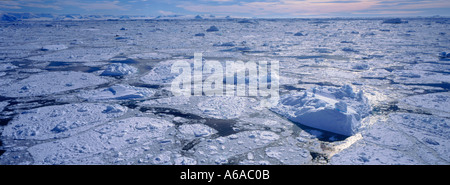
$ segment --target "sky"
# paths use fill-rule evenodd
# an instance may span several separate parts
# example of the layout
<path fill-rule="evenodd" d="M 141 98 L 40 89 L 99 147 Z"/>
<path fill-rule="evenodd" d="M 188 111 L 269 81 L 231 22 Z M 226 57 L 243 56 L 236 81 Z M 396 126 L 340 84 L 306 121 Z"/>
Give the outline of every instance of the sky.
<path fill-rule="evenodd" d="M 170 15 L 201 15 L 210 14 L 218 16 L 253 17 L 267 18 L 306 17 L 391 17 L 432 16 L 436 15 L 445 16 L 450 16 L 450 0 L 242 0 L 166 0 L 162 1 L 148 0 L 0 0 L 0 12 L 44 13 L 63 14 L 100 15 L 138 15 L 147 16 Z"/>

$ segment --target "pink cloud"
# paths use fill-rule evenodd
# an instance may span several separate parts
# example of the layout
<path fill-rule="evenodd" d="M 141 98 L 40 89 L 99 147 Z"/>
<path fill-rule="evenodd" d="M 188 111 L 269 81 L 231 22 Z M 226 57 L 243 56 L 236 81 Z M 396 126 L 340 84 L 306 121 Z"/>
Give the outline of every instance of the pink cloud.
<path fill-rule="evenodd" d="M 91 3 L 92 2 L 89 3 L 73 1 L 62 1 L 61 4 L 67 5 L 74 6 L 87 10 L 128 10 L 128 6 L 124 6 L 118 5 L 119 3 L 119 1 L 106 1 Z"/>
<path fill-rule="evenodd" d="M 370 1 L 366 0 L 344 3 L 333 3 L 333 1 L 314 0 L 302 1 L 286 0 L 275 2 L 253 2 L 243 3 L 232 5 L 214 5 L 216 6 L 208 5 L 195 5 L 193 4 L 181 6 L 178 6 L 189 11 L 198 12 L 230 13 L 248 13 L 256 15 L 280 14 L 303 15 L 314 15 L 341 12 L 358 11 L 366 9 L 371 7 L 377 4 L 377 1 Z"/>

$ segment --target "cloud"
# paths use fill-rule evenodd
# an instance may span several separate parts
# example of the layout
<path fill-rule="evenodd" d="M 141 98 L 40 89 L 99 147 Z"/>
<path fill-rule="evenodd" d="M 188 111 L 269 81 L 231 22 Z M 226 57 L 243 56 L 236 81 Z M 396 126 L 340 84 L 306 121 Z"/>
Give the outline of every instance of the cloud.
<path fill-rule="evenodd" d="M 395 11 L 389 10 L 385 10 L 387 11 L 376 11 L 360 12 L 354 12 L 351 14 L 362 15 L 374 15 L 372 14 L 381 15 L 400 15 L 404 14 L 408 15 L 412 15 L 424 12 L 422 11 L 399 11 L 393 10 Z"/>
<path fill-rule="evenodd" d="M 11 9 L 20 9 L 22 8 L 17 1 L 0 1 L 0 8 Z"/>
<path fill-rule="evenodd" d="M 126 5 L 122 6 L 118 4 L 121 2 L 117 1 L 106 1 L 90 2 L 70 1 L 61 1 L 61 4 L 79 7 L 80 8 L 91 11 L 92 10 L 127 10 L 129 9 L 129 5 Z"/>
<path fill-rule="evenodd" d="M 158 12 L 162 15 L 175 15 L 175 13 L 170 11 L 159 10 Z"/>
<path fill-rule="evenodd" d="M 250 2 L 246 2 L 237 4 L 227 5 L 217 5 L 195 4 L 191 4 L 183 6 L 177 6 L 185 9 L 189 11 L 198 12 L 230 13 L 244 13 L 256 15 L 286 14 L 291 15 L 319 15 L 336 13 L 343 12 L 359 11 L 367 9 L 376 5 L 377 1 L 362 0 L 360 1 L 335 1 L 313 0 L 296 1 L 294 0 L 282 0 L 280 1 L 268 2 L 262 1 Z"/>
<path fill-rule="evenodd" d="M 62 8 L 59 6 L 49 4 L 45 4 L 45 2 L 41 0 L 23 0 L 15 1 L 7 0 L 3 0 L 1 1 L 0 2 L 0 8 L 9 9 L 21 9 L 26 7 L 41 8 L 47 8 L 60 10 Z"/>

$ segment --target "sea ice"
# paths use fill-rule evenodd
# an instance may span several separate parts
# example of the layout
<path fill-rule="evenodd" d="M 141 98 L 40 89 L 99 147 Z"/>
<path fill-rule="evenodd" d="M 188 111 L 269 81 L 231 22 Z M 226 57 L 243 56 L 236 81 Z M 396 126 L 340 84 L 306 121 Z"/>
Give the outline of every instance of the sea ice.
<path fill-rule="evenodd" d="M 174 159 L 174 164 L 177 165 L 196 165 L 197 163 L 197 161 L 195 159 L 187 157 L 181 156 Z"/>
<path fill-rule="evenodd" d="M 81 93 L 80 93 L 79 97 L 90 101 L 107 100 L 123 100 L 140 99 L 150 97 L 154 95 L 155 91 L 149 88 L 135 87 L 128 85 L 118 84 L 107 88 L 88 91 Z"/>
<path fill-rule="evenodd" d="M 255 149 L 264 147 L 275 141 L 279 139 L 278 135 L 272 132 L 268 131 L 246 131 L 224 137 L 220 137 L 216 139 L 203 141 L 193 147 L 196 149 L 194 154 L 199 160 L 199 164 L 225 164 L 229 162 L 229 158 L 237 155 L 244 154 L 250 151 Z"/>
<path fill-rule="evenodd" d="M 150 159 L 157 164 L 170 163 L 159 151 L 159 141 L 167 136 L 167 131 L 174 126 L 172 123 L 159 119 L 144 117 L 132 117 L 111 122 L 96 128 L 71 137 L 50 142 L 39 144 L 29 148 L 28 150 L 34 160 L 34 164 L 103 164 L 110 160 L 107 154 L 112 151 L 117 151 L 116 155 L 110 157 L 118 158 L 127 151 L 132 152 L 130 156 L 141 155 L 155 156 Z M 143 146 L 149 147 L 142 150 Z M 164 153 L 165 156 L 169 157 L 167 153 Z M 126 157 L 129 159 L 132 157 Z M 158 161 L 158 156 L 160 156 Z"/>
<path fill-rule="evenodd" d="M 44 46 L 40 49 L 43 51 L 54 51 L 63 50 L 69 48 L 65 45 L 48 45 Z"/>
<path fill-rule="evenodd" d="M 171 73 L 171 68 L 174 63 L 178 61 L 176 60 L 167 60 L 169 61 L 164 61 L 159 63 L 146 75 L 141 78 L 141 81 L 148 84 L 154 84 L 161 85 L 171 83 L 176 76 L 178 76 L 179 75 L 175 73 Z"/>
<path fill-rule="evenodd" d="M 210 32 L 215 32 L 220 30 L 216 27 L 216 26 L 212 26 L 205 31 Z"/>
<path fill-rule="evenodd" d="M 10 103 L 6 102 L 0 102 L 0 112 L 2 112 L 5 107 Z"/>
<path fill-rule="evenodd" d="M 9 63 L 0 63 L 0 71 L 5 71 L 14 69 L 18 68 L 18 67 Z"/>
<path fill-rule="evenodd" d="M 338 134 L 350 136 L 356 133 L 361 126 L 360 120 L 369 114 L 370 110 L 367 98 L 363 95 L 362 91 L 355 93 L 350 85 L 346 85 L 341 88 L 314 88 L 302 93 L 287 94 L 282 96 L 277 106 L 273 107 L 271 110 L 294 122 L 304 125 L 336 133 Z"/>
<path fill-rule="evenodd" d="M 71 71 L 65 72 L 45 72 L 33 75 L 27 78 L 11 84 L 0 88 L 0 92 L 3 96 L 12 97 L 22 97 L 39 96 L 62 92 L 97 85 L 102 84 L 107 82 L 107 80 L 90 73 L 75 72 Z"/>
<path fill-rule="evenodd" d="M 302 32 L 298 32 L 293 35 L 295 36 L 307 36 L 302 33 Z"/>
<path fill-rule="evenodd" d="M 91 62 L 102 61 L 110 59 L 119 54 L 121 52 L 117 49 L 113 48 L 75 48 L 73 49 L 69 49 L 59 50 L 48 54 L 32 56 L 28 58 L 29 60 L 36 61 L 51 61 L 72 62 Z"/>
<path fill-rule="evenodd" d="M 408 21 L 403 21 L 399 18 L 394 18 L 392 19 L 388 19 L 383 21 L 382 23 L 395 24 L 408 23 Z"/>
<path fill-rule="evenodd" d="M 111 119 L 122 115 L 128 110 L 124 107 L 118 105 L 96 104 L 85 103 L 81 104 L 71 104 L 52 106 L 43 107 L 22 112 L 15 117 L 5 128 L 2 135 L 5 137 L 15 139 L 25 139 L 42 140 L 67 137 L 81 132 L 98 125 L 105 123 Z"/>
<path fill-rule="evenodd" d="M 448 92 L 443 92 L 441 93 L 433 93 L 420 95 L 416 95 L 407 97 L 400 100 L 399 105 L 399 106 L 403 106 L 407 105 L 416 107 L 427 110 L 431 113 L 437 115 L 441 115 L 446 117 L 450 116 L 450 93 Z"/>
<path fill-rule="evenodd" d="M 362 133 L 362 140 L 358 141 L 353 145 L 332 157 L 330 161 L 331 164 L 450 164 L 449 146 L 448 142 L 450 129 L 449 120 L 431 115 L 424 115 L 408 113 L 391 113 L 386 121 L 379 121 L 366 129 Z"/>
<path fill-rule="evenodd" d="M 280 161 L 281 163 L 291 165 L 297 165 L 308 164 L 311 160 L 312 158 L 309 151 L 305 149 L 301 148 L 297 146 L 278 146 L 274 147 L 267 147 L 265 151 L 267 156 L 274 158 Z"/>
<path fill-rule="evenodd" d="M 161 53 L 147 52 L 148 53 L 143 53 L 133 54 L 129 56 L 129 58 L 134 59 L 144 59 L 157 60 L 166 59 L 171 57 L 170 55 Z"/>
<path fill-rule="evenodd" d="M 180 135 L 182 139 L 184 139 L 188 140 L 200 137 L 206 137 L 211 135 L 217 133 L 217 131 L 203 124 L 185 124 L 178 127 L 179 132 L 180 130 L 181 135 Z"/>
<path fill-rule="evenodd" d="M 242 113 L 246 111 L 249 107 L 247 104 L 248 99 L 243 97 L 227 96 L 217 96 L 213 97 L 209 97 L 205 99 L 197 105 L 198 109 L 200 110 L 202 114 L 213 118 L 222 119 L 231 119 L 238 118 Z"/>
<path fill-rule="evenodd" d="M 103 71 L 101 75 L 104 76 L 122 76 L 136 73 L 138 71 L 137 68 L 134 67 L 126 64 L 120 63 L 115 63 L 107 66 L 107 68 Z"/>

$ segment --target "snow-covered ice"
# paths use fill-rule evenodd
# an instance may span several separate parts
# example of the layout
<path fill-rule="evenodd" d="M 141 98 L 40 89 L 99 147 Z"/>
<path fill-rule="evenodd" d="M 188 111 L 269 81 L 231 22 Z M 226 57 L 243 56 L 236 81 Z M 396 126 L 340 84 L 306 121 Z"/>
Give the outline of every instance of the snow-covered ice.
<path fill-rule="evenodd" d="M 184 125 L 181 125 L 178 129 L 180 132 L 181 138 L 186 139 L 191 139 L 199 137 L 206 137 L 211 135 L 217 133 L 217 131 L 205 125 L 201 124 L 188 124 Z"/>
<path fill-rule="evenodd" d="M 174 125 L 169 122 L 152 118 L 142 117 L 133 117 L 122 120 L 114 121 L 101 126 L 78 135 L 56 141 L 36 145 L 28 149 L 36 164 L 105 164 L 109 158 L 103 154 L 109 151 L 120 151 L 124 149 L 128 149 L 139 148 L 148 143 L 158 142 L 158 140 L 164 138 L 167 131 Z M 161 155 L 157 153 L 153 160 L 153 164 L 160 164 L 165 162 L 167 155 Z M 146 152 L 153 153 L 148 148 Z M 145 152 L 144 150 L 139 152 Z"/>
<path fill-rule="evenodd" d="M 4 86 L 0 88 L 0 92 L 3 96 L 12 97 L 21 97 L 40 96 L 53 94 L 62 92 L 86 87 L 99 85 L 107 82 L 107 80 L 101 78 L 90 73 L 86 73 L 78 72 L 66 71 L 68 72 L 45 72 L 33 75 L 25 79 L 16 82 L 9 85 Z"/>
<path fill-rule="evenodd" d="M 63 50 L 69 48 L 65 45 L 45 45 L 47 46 L 43 46 L 41 50 L 44 51 L 52 51 Z"/>
<path fill-rule="evenodd" d="M 231 119 L 239 117 L 248 107 L 249 106 L 246 106 L 248 99 L 244 97 L 224 96 L 225 97 L 219 96 L 215 97 L 212 97 L 208 98 L 201 102 L 197 105 L 199 110 L 201 111 L 203 115 L 206 115 L 210 117 L 221 119 Z"/>
<path fill-rule="evenodd" d="M 111 119 L 116 118 L 122 115 L 126 112 L 127 108 L 119 105 L 95 104 L 83 103 L 85 104 L 71 104 L 52 106 L 43 107 L 22 112 L 6 126 L 2 134 L 3 137 L 18 139 L 45 140 L 55 138 L 64 138 L 84 131 L 106 122 Z"/>
<path fill-rule="evenodd" d="M 107 68 L 103 71 L 101 75 L 104 76 L 123 76 L 136 73 L 138 71 L 137 68 L 134 67 L 126 64 L 120 63 L 115 63 L 107 66 Z"/>
<path fill-rule="evenodd" d="M 90 101 L 107 100 L 126 100 L 141 99 L 150 97 L 154 95 L 155 91 L 151 89 L 139 87 L 135 87 L 128 85 L 118 84 L 107 88 L 94 90 L 83 92 L 78 95 L 80 98 L 85 99 Z"/>

